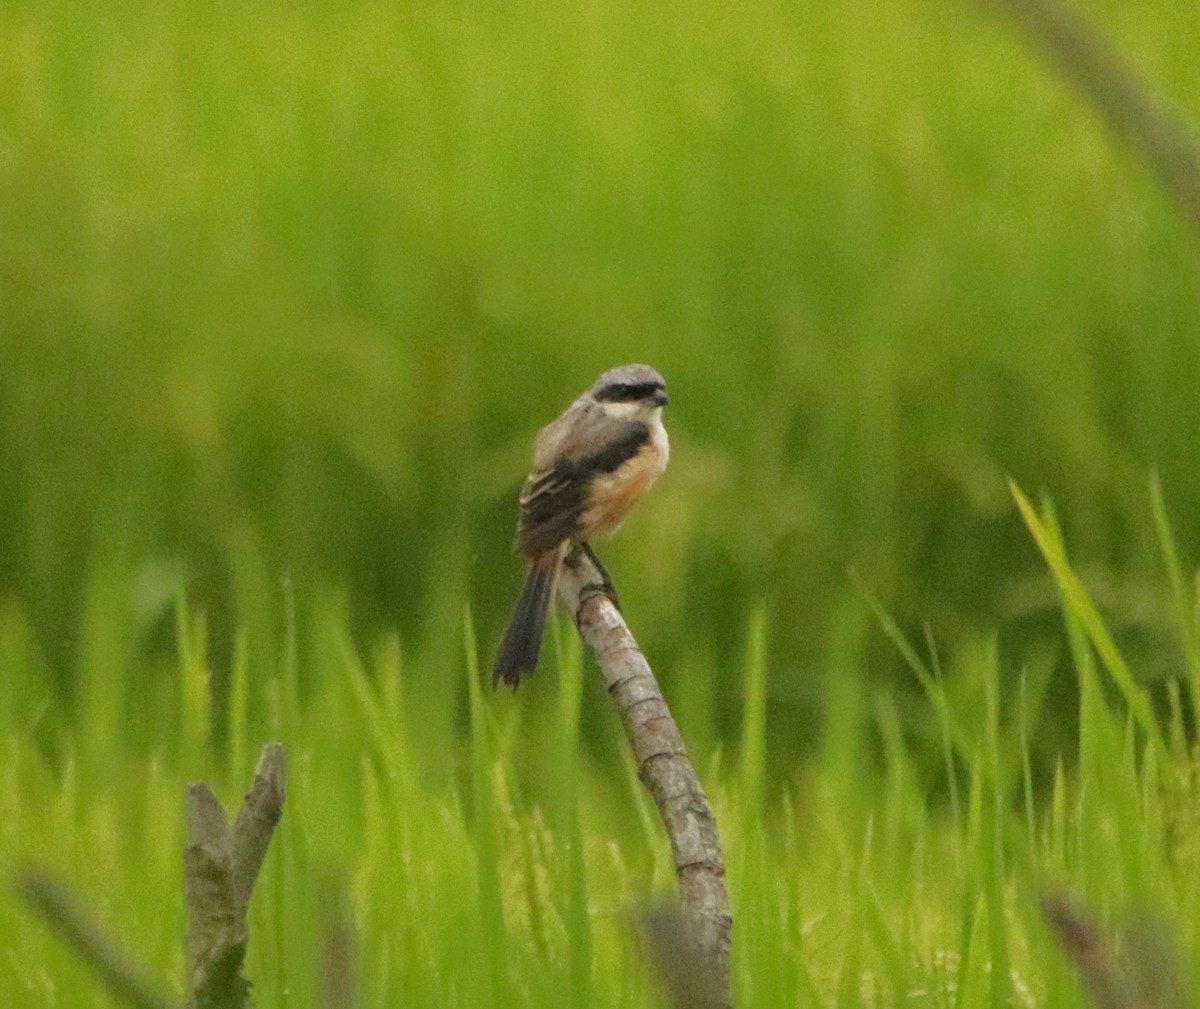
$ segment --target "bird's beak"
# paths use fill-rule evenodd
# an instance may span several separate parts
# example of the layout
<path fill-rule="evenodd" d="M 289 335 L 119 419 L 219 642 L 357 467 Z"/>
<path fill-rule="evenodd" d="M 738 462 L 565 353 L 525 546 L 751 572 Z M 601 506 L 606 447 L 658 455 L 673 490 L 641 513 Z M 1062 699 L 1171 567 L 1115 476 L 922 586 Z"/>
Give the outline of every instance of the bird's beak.
<path fill-rule="evenodd" d="M 665 390 L 660 388 L 655 391 L 652 397 L 652 402 L 657 406 L 661 407 L 667 405 L 669 402 L 669 398 Z"/>

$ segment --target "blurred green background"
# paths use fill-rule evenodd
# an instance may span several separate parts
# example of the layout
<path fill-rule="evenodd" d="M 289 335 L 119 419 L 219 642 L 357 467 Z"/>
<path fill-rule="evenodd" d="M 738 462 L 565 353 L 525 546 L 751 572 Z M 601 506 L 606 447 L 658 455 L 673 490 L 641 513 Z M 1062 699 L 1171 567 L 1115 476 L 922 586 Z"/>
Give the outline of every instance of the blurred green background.
<path fill-rule="evenodd" d="M 461 627 L 464 600 L 475 613 L 484 660 L 492 655 L 521 578 L 509 544 L 533 433 L 610 365 L 646 360 L 669 377 L 672 468 L 614 541 L 602 548 L 634 628 L 700 746 L 736 735 L 747 614 L 761 600 L 771 628 L 767 750 L 789 762 L 819 739 L 823 692 L 847 674 L 920 696 L 871 616 L 865 588 L 911 630 L 951 649 L 982 629 L 1004 626 L 1002 661 L 1070 690 L 1052 584 L 1009 498 L 1006 476 L 1055 499 L 1072 555 L 1139 668 L 1174 672 L 1176 661 L 1146 485 L 1157 467 L 1185 561 L 1199 557 L 1200 285 L 1196 241 L 1143 167 L 990 8 L 941 0 L 675 5 L 596 0 L 581 3 L 272 3 L 7 0 L 0 9 L 0 618 L 54 687 L 48 724 L 73 718 L 97 628 L 118 628 L 103 649 L 122 675 L 150 680 L 174 655 L 174 602 L 181 590 L 207 617 L 218 695 L 239 635 L 266 660 L 293 608 L 339 593 L 363 642 L 398 629 L 414 701 L 431 718 L 462 724 Z M 1082 6 L 1161 95 L 1193 123 L 1200 114 L 1194 11 L 1186 5 L 1091 0 Z M 1065 696 L 1043 732 L 1069 734 L 1074 702 Z"/>

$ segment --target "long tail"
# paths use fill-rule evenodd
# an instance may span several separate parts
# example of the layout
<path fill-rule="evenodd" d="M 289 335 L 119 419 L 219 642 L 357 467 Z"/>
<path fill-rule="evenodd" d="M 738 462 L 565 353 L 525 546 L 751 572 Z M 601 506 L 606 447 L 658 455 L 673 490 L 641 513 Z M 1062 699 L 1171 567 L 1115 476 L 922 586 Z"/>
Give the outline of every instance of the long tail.
<path fill-rule="evenodd" d="M 559 551 L 555 549 L 535 559 L 527 575 L 497 657 L 493 671 L 493 683 L 498 685 L 502 681 L 515 689 L 523 677 L 533 673 L 536 667 L 559 560 Z"/>

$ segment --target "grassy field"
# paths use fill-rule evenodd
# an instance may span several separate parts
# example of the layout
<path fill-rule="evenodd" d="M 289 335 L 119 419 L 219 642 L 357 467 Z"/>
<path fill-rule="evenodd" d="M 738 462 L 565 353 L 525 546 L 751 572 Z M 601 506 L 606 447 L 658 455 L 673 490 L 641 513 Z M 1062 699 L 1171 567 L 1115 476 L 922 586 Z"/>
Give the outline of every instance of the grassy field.
<path fill-rule="evenodd" d="M 9 0 L 0 7 L 0 874 L 31 858 L 61 872 L 160 976 L 181 983 L 181 795 L 201 775 L 235 801 L 265 740 L 284 739 L 294 762 L 288 809 L 256 901 L 251 967 L 263 1005 L 313 1005 L 315 924 L 322 886 L 344 882 L 360 938 L 365 1003 L 643 1005 L 657 997 L 629 937 L 631 906 L 672 889 L 669 859 L 604 695 L 564 622 L 539 676 L 515 698 L 468 690 L 491 659 L 521 575 L 508 548 L 532 434 L 607 366 L 646 359 L 669 377 L 672 469 L 603 555 L 720 812 L 737 915 L 737 986 L 741 1005 L 1083 1005 L 1035 907 L 1043 886 L 1068 885 L 1111 927 L 1144 912 L 1166 923 L 1186 965 L 1198 965 L 1193 764 L 1197 663 L 1190 579 L 1199 557 L 1200 269 L 1195 239 L 1141 165 L 988 8 L 959 3 L 647 4 L 297 4 L 118 0 L 100 10 L 48 0 Z M 1200 117 L 1192 10 L 1091 0 L 1082 8 L 1185 121 Z M 0 1001 L 16 1006 L 107 1004 L 82 970 L 6 891 L 0 898 Z M 1034 538 L 1009 492 L 1009 476 L 1057 514 Z M 1055 546 L 1060 527 L 1080 583 L 1067 579 Z M 1169 514 L 1179 561 L 1162 547 Z"/>
<path fill-rule="evenodd" d="M 295 612 L 271 664 L 252 670 L 239 650 L 221 746 L 213 745 L 204 624 L 182 603 L 178 611 L 179 664 L 148 681 L 128 682 L 86 698 L 76 730 L 57 733 L 59 758 L 47 760 L 45 683 L 33 670 L 29 629 L 10 616 L 0 632 L 0 658 L 10 677 L 1 713 L 0 858 L 7 867 L 34 862 L 60 873 L 158 976 L 180 985 L 182 798 L 185 782 L 204 775 L 232 804 L 246 786 L 260 739 L 285 740 L 292 762 L 288 804 L 253 905 L 250 971 L 260 1005 L 317 1005 L 321 903 L 329 888 L 342 888 L 357 935 L 357 967 L 364 1005 L 659 1005 L 641 948 L 630 938 L 637 910 L 674 889 L 670 855 L 595 680 L 582 669 L 578 638 L 560 624 L 541 700 L 481 692 L 476 642 L 469 614 L 449 674 L 467 703 L 468 742 L 413 714 L 425 669 L 409 667 L 393 637 L 363 655 L 355 648 L 341 599 Z M 760 612 L 750 623 L 739 681 L 744 699 L 741 756 L 697 752 L 721 822 L 735 913 L 735 987 L 742 1006 L 1084 1006 L 1078 984 L 1038 913 L 1040 894 L 1065 888 L 1107 922 L 1128 925 L 1127 948 L 1155 990 L 1189 1004 L 1174 986 L 1200 961 L 1198 780 L 1177 694 L 1176 714 L 1160 727 L 1064 556 L 1051 512 L 1030 517 L 1058 579 L 1079 682 L 1079 744 L 1062 758 L 1046 790 L 1034 780 L 1028 740 L 1047 722 L 1043 679 L 1023 675 L 1014 704 L 1003 699 L 995 636 L 964 641 L 937 671 L 884 619 L 938 717 L 943 774 L 930 774 L 928 749 L 909 743 L 895 700 L 851 675 L 837 697 L 862 712 L 861 723 L 825 740 L 825 756 L 784 781 L 770 779 L 763 763 L 766 622 Z M 81 966 L 7 893 L 0 897 L 0 987 L 9 1006 L 110 1005 Z M 1180 691 L 1200 689 L 1195 603 L 1174 566 L 1190 667 Z M 84 642 L 91 674 L 119 667 L 110 623 L 98 620 Z M 580 701 L 607 723 L 607 761 L 580 752 Z M 866 727 L 877 728 L 883 752 L 867 760 Z"/>

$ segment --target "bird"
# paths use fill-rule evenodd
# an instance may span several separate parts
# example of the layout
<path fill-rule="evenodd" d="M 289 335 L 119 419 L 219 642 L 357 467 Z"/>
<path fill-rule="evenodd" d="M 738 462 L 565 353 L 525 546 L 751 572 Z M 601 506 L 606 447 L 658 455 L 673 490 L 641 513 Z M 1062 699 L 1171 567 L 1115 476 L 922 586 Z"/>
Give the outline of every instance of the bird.
<path fill-rule="evenodd" d="M 668 401 L 664 376 L 647 364 L 626 364 L 606 371 L 557 418 L 541 429 L 536 437 L 530 470 L 519 497 L 519 520 L 515 548 L 528 560 L 528 570 L 493 667 L 493 685 L 506 684 L 515 688 L 536 668 L 549 606 L 564 559 L 576 548 L 585 552 L 601 572 L 606 592 L 620 608 L 610 579 L 590 546 L 591 541 L 614 531 L 632 507 L 667 468 L 670 445 L 661 414 Z"/>

